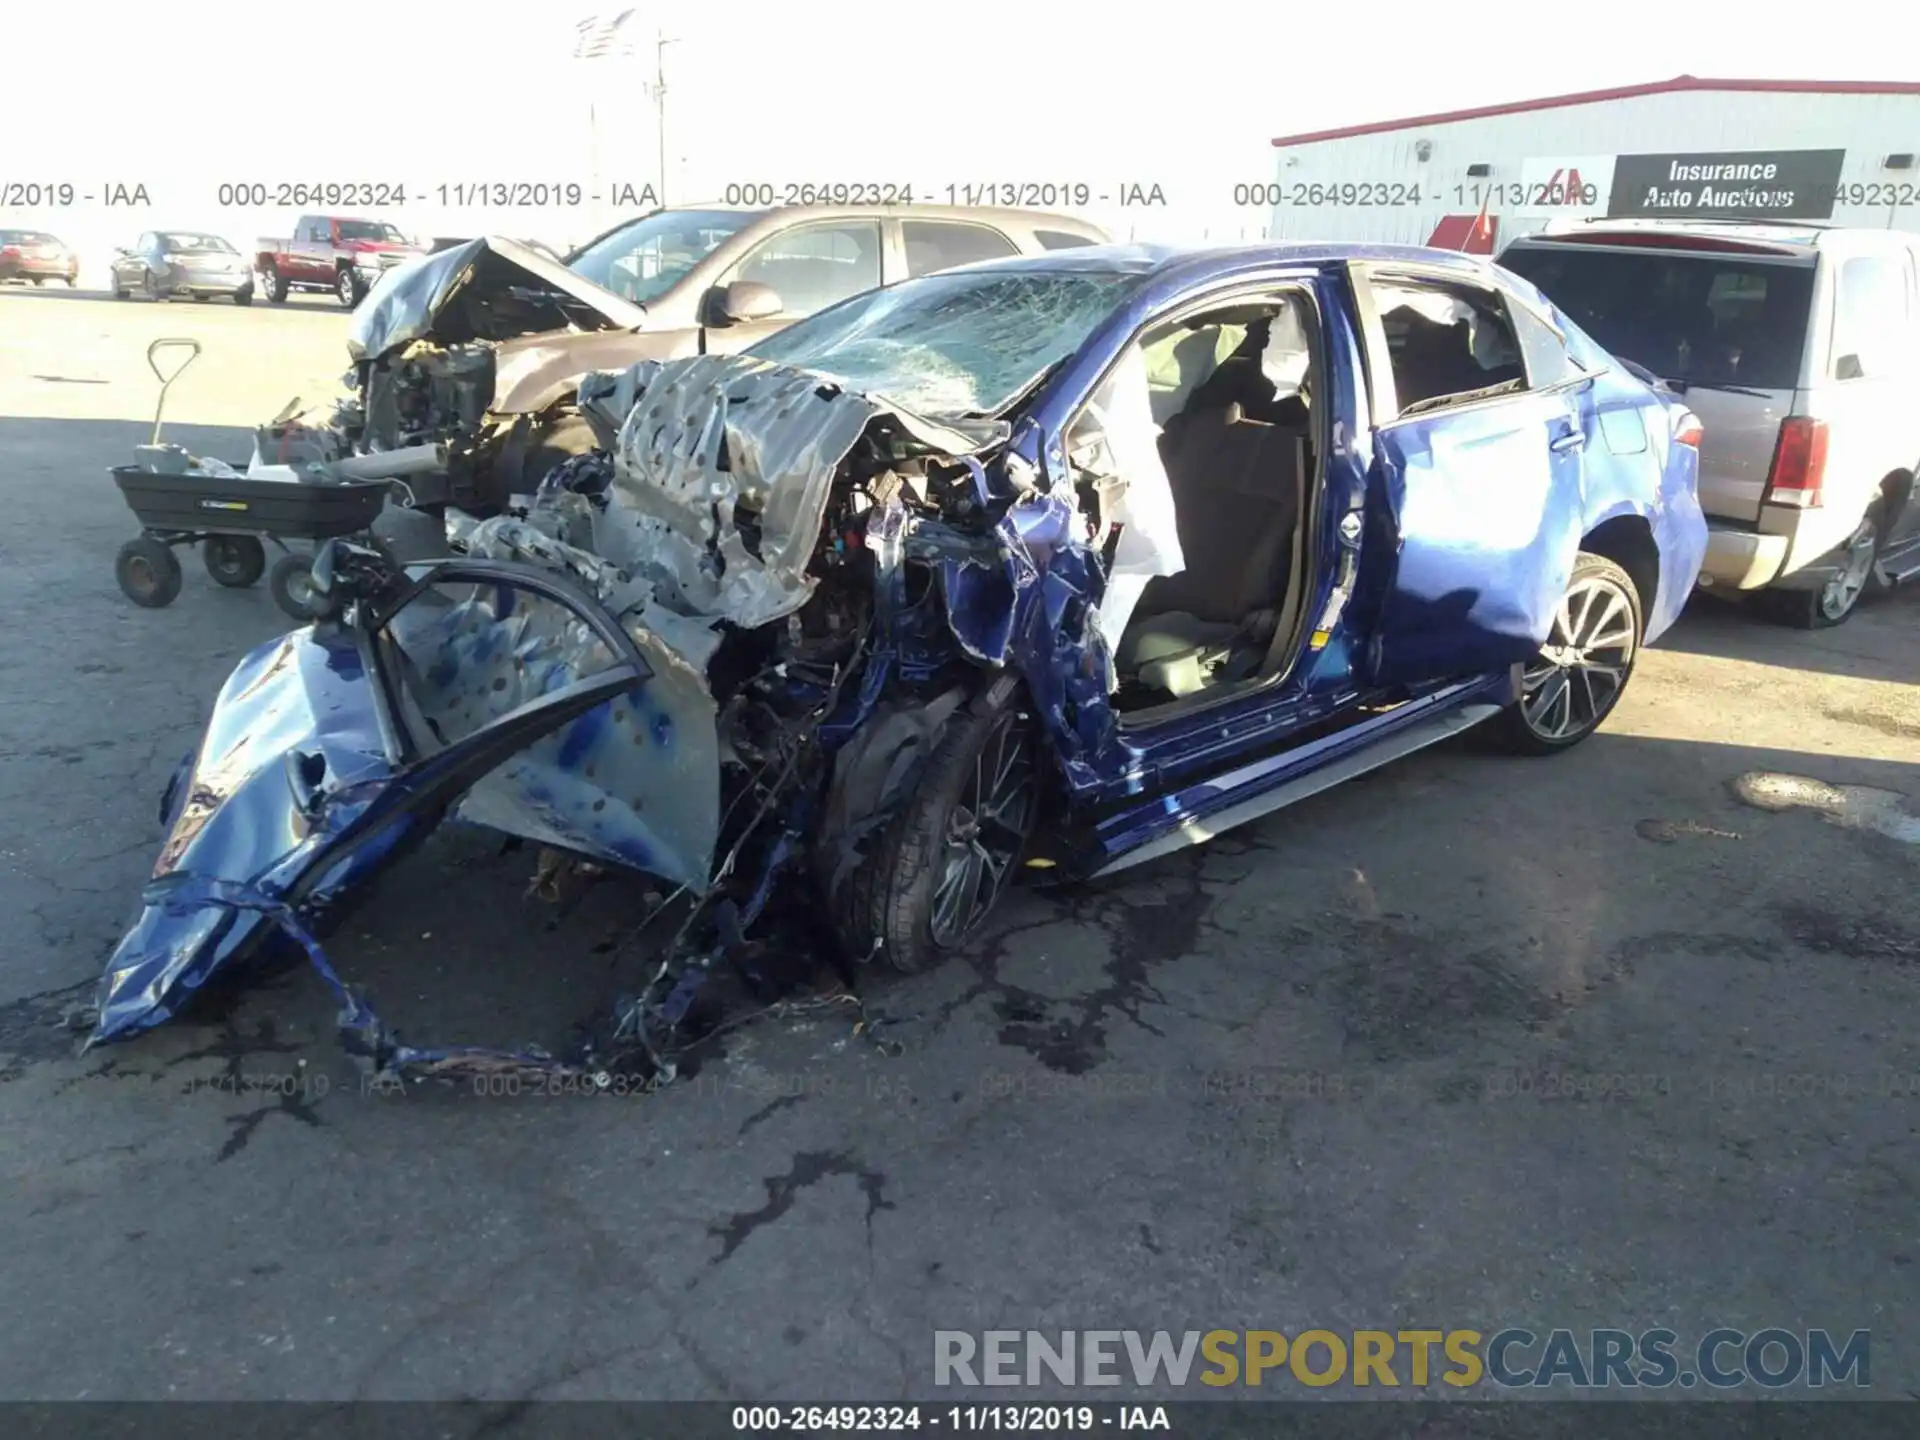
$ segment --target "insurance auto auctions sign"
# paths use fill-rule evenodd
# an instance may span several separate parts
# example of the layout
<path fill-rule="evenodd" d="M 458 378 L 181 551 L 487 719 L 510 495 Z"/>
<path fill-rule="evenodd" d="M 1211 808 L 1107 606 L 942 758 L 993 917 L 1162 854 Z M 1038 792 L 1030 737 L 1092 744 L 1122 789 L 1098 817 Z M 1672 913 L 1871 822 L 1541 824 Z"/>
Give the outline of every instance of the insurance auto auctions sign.
<path fill-rule="evenodd" d="M 1832 216 L 1845 150 L 1797 150 L 1760 152 L 1717 152 L 1618 156 L 1615 162 L 1607 216 L 1650 218 L 1729 217 L 1764 219 L 1826 219 Z"/>

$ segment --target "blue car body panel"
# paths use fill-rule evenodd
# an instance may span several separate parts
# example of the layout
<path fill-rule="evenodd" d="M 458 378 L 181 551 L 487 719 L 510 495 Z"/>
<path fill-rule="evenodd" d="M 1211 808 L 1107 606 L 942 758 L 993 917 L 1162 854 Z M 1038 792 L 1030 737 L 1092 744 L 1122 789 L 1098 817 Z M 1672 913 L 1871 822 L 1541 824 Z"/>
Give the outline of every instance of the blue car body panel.
<path fill-rule="evenodd" d="M 1616 521 L 1639 527 L 1657 562 L 1657 589 L 1644 611 L 1646 641 L 1669 628 L 1695 581 L 1707 535 L 1694 490 L 1698 454 L 1671 439 L 1678 405 L 1627 374 L 1525 282 L 1468 257 L 1407 247 L 1270 245 L 1187 253 L 1144 247 L 1091 247 L 998 266 L 1094 266 L 1135 273 L 1140 282 L 1015 412 L 1003 447 L 971 465 L 979 497 L 1002 507 L 988 546 L 961 543 L 892 502 L 868 512 L 865 542 L 878 561 L 877 636 L 866 674 L 821 733 L 839 745 L 866 723 L 891 676 L 933 672 L 953 647 L 974 665 L 1018 675 L 1037 713 L 1065 798 L 1060 859 L 1068 872 L 1095 873 L 1146 847 L 1172 843 L 1399 732 L 1471 706 L 1477 714 L 1513 700 L 1516 668 L 1542 645 L 1583 538 Z M 1290 668 L 1261 684 L 1157 718 L 1123 722 L 1111 702 L 1112 661 L 1094 623 L 1106 583 L 1066 463 L 1066 429 L 1142 329 L 1197 304 L 1281 285 L 1305 297 L 1317 315 L 1317 490 L 1302 521 L 1308 528 L 1304 640 Z M 216 702 L 206 738 L 171 793 L 166 841 L 141 916 L 117 948 L 102 982 L 97 1041 L 162 1022 L 211 975 L 278 926 L 306 943 L 300 925 L 323 916 L 521 748 L 571 721 L 603 733 L 594 710 L 651 673 L 626 638 L 628 665 L 596 678 L 558 673 L 529 710 L 427 758 L 411 751 L 363 636 L 328 622 L 263 646 L 241 663 Z M 1367 265 L 1406 265 L 1501 289 L 1553 322 L 1584 376 L 1577 384 L 1403 418 L 1375 413 L 1380 348 L 1357 290 Z M 906 602 L 900 560 L 916 556 L 939 576 L 937 607 Z M 612 645 L 623 633 L 605 613 L 590 618 Z M 1355 724 L 1358 706 L 1403 707 Z M 561 770 L 579 745 L 547 746 Z M 541 836 L 567 839 L 556 811 Z"/>

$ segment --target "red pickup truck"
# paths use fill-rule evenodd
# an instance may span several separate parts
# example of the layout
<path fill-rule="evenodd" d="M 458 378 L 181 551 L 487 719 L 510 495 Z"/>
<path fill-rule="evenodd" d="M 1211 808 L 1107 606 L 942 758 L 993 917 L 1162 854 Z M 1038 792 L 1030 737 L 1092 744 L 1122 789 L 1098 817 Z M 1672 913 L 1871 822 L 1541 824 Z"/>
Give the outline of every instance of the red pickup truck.
<path fill-rule="evenodd" d="M 268 300 L 283 303 L 291 290 L 326 290 L 335 294 L 345 308 L 353 308 L 386 269 L 424 251 L 389 223 L 348 217 L 309 215 L 300 217 L 292 239 L 260 239 L 255 264 Z"/>

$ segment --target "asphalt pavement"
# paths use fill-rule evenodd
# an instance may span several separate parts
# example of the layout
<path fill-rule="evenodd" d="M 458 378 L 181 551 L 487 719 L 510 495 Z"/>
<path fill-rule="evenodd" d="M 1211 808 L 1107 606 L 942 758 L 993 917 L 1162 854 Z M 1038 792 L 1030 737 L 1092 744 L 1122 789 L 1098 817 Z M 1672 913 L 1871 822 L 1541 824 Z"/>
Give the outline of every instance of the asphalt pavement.
<path fill-rule="evenodd" d="M 263 589 L 220 590 L 192 558 L 176 605 L 142 612 L 115 589 L 113 553 L 137 528 L 107 476 L 151 426 L 150 338 L 188 333 L 207 348 L 168 402 L 182 444 L 244 464 L 249 426 L 344 368 L 343 316 L 323 306 L 156 305 L 7 290 L 0 301 L 0 1053 L 0 1398 L 932 1398 L 934 1330 L 1622 1327 L 1872 1330 L 1875 1394 L 1917 1390 L 1920 847 L 1893 825 L 1747 803 L 1734 782 L 1758 770 L 1895 793 L 1882 815 L 1920 812 L 1920 600 L 1895 594 L 1829 633 L 1798 634 L 1698 601 L 1596 738 L 1563 757 L 1522 762 L 1450 743 L 1191 851 L 1066 896 L 1016 895 L 978 946 L 927 976 L 863 982 L 868 1031 L 844 1003 L 762 1017 L 727 1033 L 699 1072 L 652 1096 L 488 1095 L 463 1085 L 368 1094 L 336 1047 L 328 996 L 306 971 L 279 974 L 218 1011 L 79 1058 L 62 1017 L 86 1000 L 159 848 L 158 796 L 236 659 L 285 627 Z M 554 903 L 528 894 L 533 860 L 478 834 L 446 832 L 384 882 L 329 952 L 416 1041 L 553 1042 L 606 992 L 610 959 L 645 905 L 645 881 L 611 878 Z"/>

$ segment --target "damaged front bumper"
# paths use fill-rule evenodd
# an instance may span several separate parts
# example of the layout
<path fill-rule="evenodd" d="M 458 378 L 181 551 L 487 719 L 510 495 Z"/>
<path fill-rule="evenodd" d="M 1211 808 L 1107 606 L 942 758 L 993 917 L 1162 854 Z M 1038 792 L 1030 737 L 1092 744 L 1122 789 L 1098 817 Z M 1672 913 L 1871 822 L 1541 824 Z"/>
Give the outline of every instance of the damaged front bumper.
<path fill-rule="evenodd" d="M 564 776 L 590 766 L 612 702 L 637 695 L 656 675 L 635 638 L 609 622 L 563 577 L 499 562 L 455 560 L 389 576 L 385 594 L 355 596 L 342 616 L 263 645 L 240 664 L 217 700 L 202 746 L 176 776 L 161 807 L 168 834 L 134 924 L 115 949 L 100 984 L 91 1046 L 165 1022 L 216 973 L 252 958 L 279 933 L 304 946 L 326 979 L 339 986 L 314 940 L 338 920 L 352 894 L 463 805 L 505 792 L 535 814 L 564 810 Z M 552 666 L 535 668 L 517 685 L 485 684 L 494 704 L 465 735 L 449 736 L 443 717 L 480 704 L 454 695 L 462 668 L 455 650 L 426 651 L 452 628 L 468 651 L 498 647 L 511 659 L 541 627 L 530 615 L 539 600 L 554 608 L 580 648 L 595 647 L 605 661 L 584 678 Z M 631 860 L 637 852 L 673 868 L 638 829 L 607 820 L 602 809 L 590 834 L 569 835 L 569 842 Z M 349 1000 L 342 1023 L 377 1055 L 384 1047 L 370 1012 Z M 395 683 L 401 669 L 419 670 L 425 685 L 413 695 Z"/>

